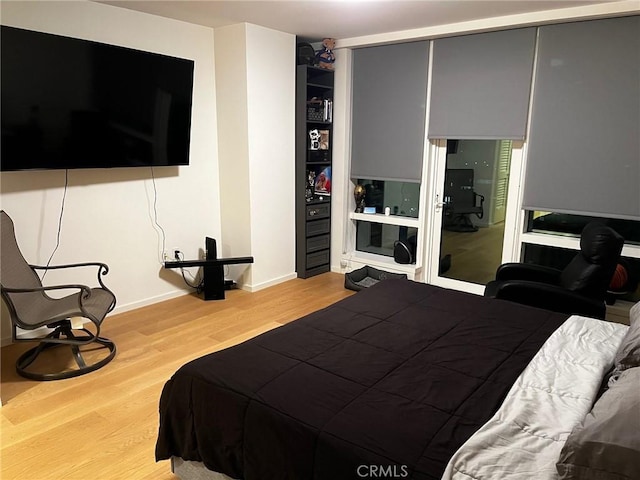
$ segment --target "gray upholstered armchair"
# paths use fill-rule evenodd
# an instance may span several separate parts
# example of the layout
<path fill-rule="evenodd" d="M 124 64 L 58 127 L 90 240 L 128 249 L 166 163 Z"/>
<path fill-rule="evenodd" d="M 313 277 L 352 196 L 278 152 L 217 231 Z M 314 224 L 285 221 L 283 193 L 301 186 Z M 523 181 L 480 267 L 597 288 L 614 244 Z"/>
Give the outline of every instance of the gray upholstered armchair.
<path fill-rule="evenodd" d="M 101 368 L 115 357 L 116 347 L 112 341 L 100 336 L 101 325 L 105 317 L 116 305 L 115 295 L 103 284 L 102 277 L 109 272 L 107 265 L 100 263 L 84 263 L 43 267 L 28 264 L 21 253 L 16 240 L 13 221 L 5 212 L 1 210 L 1 245 L 0 274 L 1 294 L 11 316 L 14 341 L 37 341 L 38 345 L 21 355 L 16 362 L 16 370 L 22 376 L 36 380 L 54 380 L 78 376 Z M 82 267 L 97 267 L 97 280 L 99 287 L 92 288 L 81 284 L 72 284 L 44 286 L 36 271 L 41 270 L 68 269 Z M 60 361 L 50 359 L 39 362 L 35 361 L 44 351 L 63 346 L 69 347 L 70 362 L 63 361 L 62 368 L 43 372 L 29 367 L 33 364 L 60 366 Z M 18 338 L 18 329 L 33 331 L 28 339 Z M 83 323 L 81 328 L 73 329 L 71 320 L 79 316 Z M 83 352 L 82 347 L 87 345 L 90 352 Z M 65 296 L 56 296 L 69 292 L 73 292 Z M 63 353 L 56 348 L 56 355 Z"/>

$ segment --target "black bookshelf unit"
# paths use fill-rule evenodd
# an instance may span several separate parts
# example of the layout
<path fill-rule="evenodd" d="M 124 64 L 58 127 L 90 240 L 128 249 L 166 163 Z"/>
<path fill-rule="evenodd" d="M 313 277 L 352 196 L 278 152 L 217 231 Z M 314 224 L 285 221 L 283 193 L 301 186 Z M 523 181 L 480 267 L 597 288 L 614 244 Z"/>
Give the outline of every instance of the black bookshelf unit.
<path fill-rule="evenodd" d="M 296 93 L 296 269 L 298 278 L 307 278 L 330 270 L 331 206 L 331 181 L 333 130 L 333 101 L 334 71 L 306 65 L 298 65 L 297 70 Z"/>

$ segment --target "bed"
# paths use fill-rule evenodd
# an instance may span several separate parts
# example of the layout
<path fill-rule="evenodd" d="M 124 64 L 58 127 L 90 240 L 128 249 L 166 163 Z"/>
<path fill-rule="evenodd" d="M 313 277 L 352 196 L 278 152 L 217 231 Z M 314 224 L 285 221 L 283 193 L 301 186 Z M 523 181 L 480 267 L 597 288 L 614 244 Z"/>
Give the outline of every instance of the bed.
<path fill-rule="evenodd" d="M 590 413 L 608 372 L 616 365 L 618 385 L 603 394 L 598 404 L 634 381 L 620 365 L 620 353 L 631 329 L 620 325 L 582 317 L 574 317 L 405 280 L 385 280 L 333 305 L 226 350 L 201 357 L 182 366 L 165 385 L 160 400 L 160 420 L 155 459 L 172 459 L 175 471 L 184 480 L 198 479 L 291 480 L 330 480 L 368 478 L 458 479 L 559 478 L 557 463 L 571 433 Z M 574 456 L 565 457 L 567 479 L 571 477 Z M 626 359 L 640 354 L 632 342 Z M 630 434 L 632 447 L 637 439 Z"/>

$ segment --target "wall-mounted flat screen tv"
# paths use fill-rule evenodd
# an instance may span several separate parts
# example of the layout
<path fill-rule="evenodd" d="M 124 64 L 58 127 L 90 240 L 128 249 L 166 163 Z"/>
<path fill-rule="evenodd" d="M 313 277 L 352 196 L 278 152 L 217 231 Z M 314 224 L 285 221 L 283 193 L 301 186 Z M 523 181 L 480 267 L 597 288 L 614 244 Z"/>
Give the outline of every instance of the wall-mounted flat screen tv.
<path fill-rule="evenodd" d="M 2 26 L 0 35 L 1 53 L 0 89 L 1 147 L 0 163 L 2 171 L 37 169 L 104 168 L 112 167 L 188 165 L 189 157 L 194 61 L 79 39 Z"/>

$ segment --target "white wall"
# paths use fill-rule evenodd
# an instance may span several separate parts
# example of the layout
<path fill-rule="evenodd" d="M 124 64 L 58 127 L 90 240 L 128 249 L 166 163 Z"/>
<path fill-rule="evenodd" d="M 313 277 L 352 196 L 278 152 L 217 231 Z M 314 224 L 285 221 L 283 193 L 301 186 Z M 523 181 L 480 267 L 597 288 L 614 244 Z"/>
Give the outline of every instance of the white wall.
<path fill-rule="evenodd" d="M 240 24 L 216 29 L 216 75 L 217 79 L 220 152 L 223 252 L 225 256 L 253 255 L 255 262 L 250 268 L 239 266 L 230 267 L 229 277 L 236 278 L 240 275 L 246 289 L 254 291 L 295 277 L 295 94 L 295 36 L 250 24 Z"/>
<path fill-rule="evenodd" d="M 218 118 L 223 119 L 218 124 L 219 142 L 219 160 L 220 176 L 226 180 L 220 183 L 221 204 L 221 217 L 224 233 L 222 241 L 218 246 L 220 256 L 246 256 L 251 254 L 251 217 L 250 202 L 248 128 L 247 80 L 246 29 L 245 23 L 215 29 L 216 49 L 216 85 L 217 101 L 216 105 Z M 250 284 L 251 268 L 245 272 L 245 280 Z M 234 280 L 239 271 L 240 267 L 234 267 Z"/>
<path fill-rule="evenodd" d="M 91 2 L 1 2 L 1 22 L 5 25 L 102 42 L 195 60 L 190 166 L 155 168 L 158 221 L 166 233 L 166 249 L 180 248 L 187 258 L 196 258 L 204 243 L 205 235 L 220 239 L 221 231 L 215 98 L 213 29 Z M 111 269 L 105 281 L 118 297 L 118 312 L 183 294 L 188 290 L 178 272 L 164 270 L 161 266 L 161 238 L 152 220 L 154 213 L 154 191 L 150 168 L 70 170 L 59 247 L 51 264 L 59 264 L 93 260 L 108 263 Z M 21 250 L 29 263 L 45 264 L 55 247 L 65 176 L 63 171 L 2 172 L 0 205 L 14 220 Z M 2 340 L 10 337 L 8 315 L 3 305 L 2 320 Z M 49 273 L 45 281 L 77 279 L 75 275 L 62 278 Z M 96 278 L 94 273 L 82 277 L 88 281 Z"/>
<path fill-rule="evenodd" d="M 296 36 L 253 25 L 247 25 L 248 104 L 249 152 L 251 177 L 252 252 L 261 266 L 253 271 L 252 288 L 259 289 L 295 277 L 295 110 Z"/>

